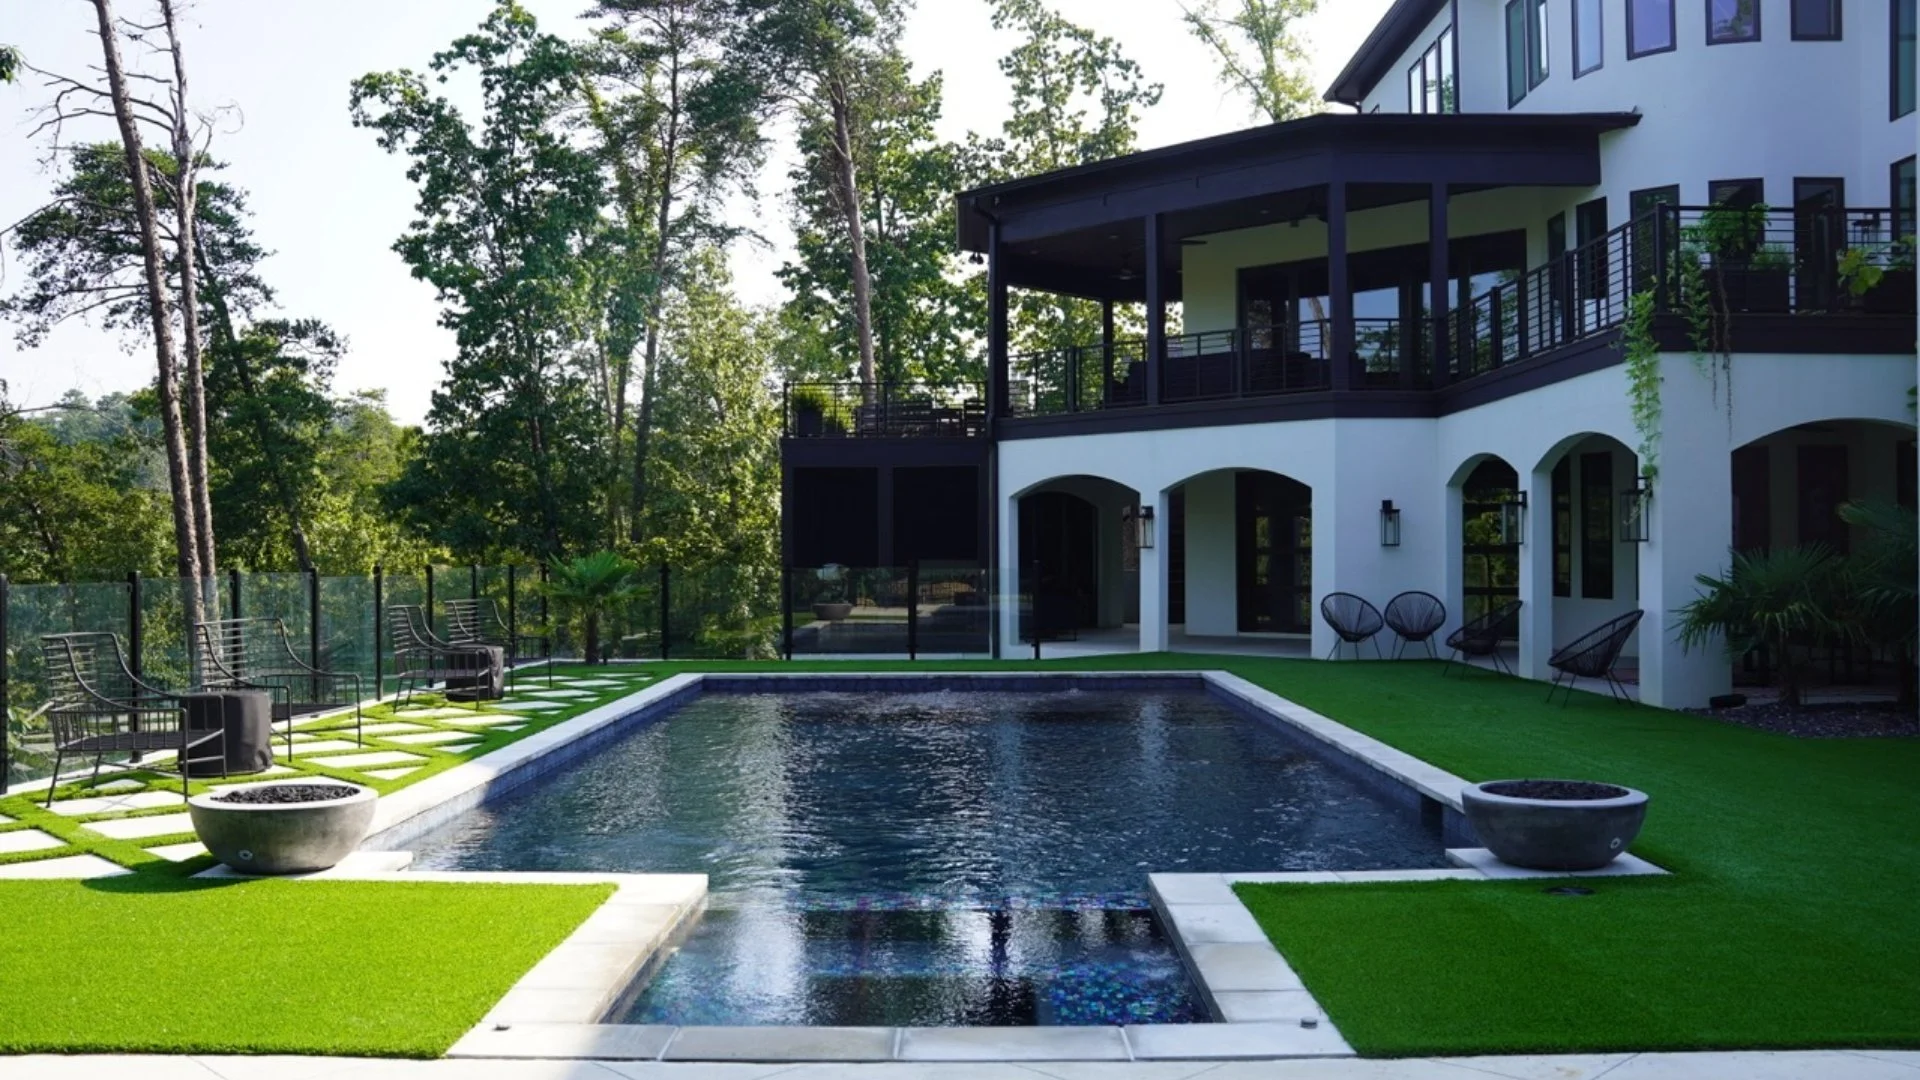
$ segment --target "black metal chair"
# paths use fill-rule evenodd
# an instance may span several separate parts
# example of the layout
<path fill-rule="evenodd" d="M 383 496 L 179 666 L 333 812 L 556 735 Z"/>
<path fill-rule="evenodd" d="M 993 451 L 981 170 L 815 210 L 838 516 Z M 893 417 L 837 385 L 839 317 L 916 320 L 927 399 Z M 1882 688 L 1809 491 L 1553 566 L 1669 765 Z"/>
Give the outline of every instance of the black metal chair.
<path fill-rule="evenodd" d="M 201 622 L 195 626 L 203 686 L 208 689 L 254 689 L 270 691 L 274 696 L 272 719 L 277 724 L 284 721 L 288 757 L 293 755 L 292 731 L 297 720 L 350 707 L 354 710 L 356 743 L 364 745 L 362 731 L 363 686 L 359 674 L 320 669 L 301 659 L 292 644 L 283 620 L 272 616 Z"/>
<path fill-rule="evenodd" d="M 393 650 L 394 674 L 401 687 L 402 704 L 410 704 L 412 693 L 417 689 L 455 680 L 473 680 L 487 677 L 492 661 L 492 648 L 482 645 L 458 645 L 438 639 L 428 626 L 423 608 L 415 605 L 392 605 L 387 610 L 387 623 Z M 473 702 L 475 710 L 480 707 L 477 694 Z"/>
<path fill-rule="evenodd" d="M 1564 686 L 1563 706 L 1570 700 L 1574 685 L 1580 678 L 1603 679 L 1615 700 L 1632 700 L 1613 672 L 1624 646 L 1645 614 L 1642 610 L 1636 609 L 1608 621 L 1596 629 L 1555 651 L 1547 662 L 1556 673 L 1546 701 L 1551 703 L 1554 693 Z"/>
<path fill-rule="evenodd" d="M 552 657 L 548 639 L 540 635 L 520 633 L 502 617 L 497 601 L 491 598 L 450 599 L 444 602 L 448 630 L 447 643 L 452 646 L 471 645 L 495 646 L 503 650 L 507 677 L 511 685 L 516 677 L 516 667 L 523 660 L 545 663 L 549 688 L 553 685 Z"/>
<path fill-rule="evenodd" d="M 1512 600 L 1462 625 L 1446 639 L 1446 644 L 1452 651 L 1442 675 L 1448 673 L 1457 658 L 1471 668 L 1471 658 L 1478 656 L 1490 658 L 1496 669 L 1510 675 L 1515 673 L 1506 664 L 1499 651 L 1501 641 L 1515 635 L 1515 625 L 1523 602 Z"/>
<path fill-rule="evenodd" d="M 1408 644 L 1415 643 L 1424 645 L 1431 659 L 1439 659 L 1431 638 L 1446 622 L 1447 612 L 1444 603 L 1432 594 L 1421 591 L 1405 591 L 1393 597 L 1384 609 L 1384 620 L 1397 636 L 1396 659 L 1400 658 Z"/>
<path fill-rule="evenodd" d="M 1378 657 L 1384 658 L 1377 641 L 1377 636 L 1385 624 L 1381 613 L 1370 602 L 1354 594 L 1334 591 L 1323 598 L 1320 606 L 1322 617 L 1339 637 L 1327 659 L 1335 658 L 1342 643 L 1353 645 L 1355 659 L 1359 658 L 1361 641 L 1372 641 Z"/>
<path fill-rule="evenodd" d="M 130 770 L 180 773 L 183 803 L 187 798 L 187 774 L 197 763 L 218 762 L 223 777 L 226 769 L 225 730 L 218 722 L 205 729 L 190 728 L 184 699 L 145 682 L 131 672 L 116 634 L 88 632 L 42 636 L 41 645 L 51 697 L 46 713 L 56 754 L 46 802 L 51 808 L 65 755 L 94 755 L 93 781 L 97 781 L 107 754 L 174 753 L 172 759 L 136 760 L 124 764 Z"/>

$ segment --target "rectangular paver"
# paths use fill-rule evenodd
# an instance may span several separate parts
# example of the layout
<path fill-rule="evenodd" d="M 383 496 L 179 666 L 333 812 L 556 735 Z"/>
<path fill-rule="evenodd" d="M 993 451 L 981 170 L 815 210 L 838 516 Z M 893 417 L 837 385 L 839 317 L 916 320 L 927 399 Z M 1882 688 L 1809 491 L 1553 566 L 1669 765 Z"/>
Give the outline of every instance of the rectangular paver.
<path fill-rule="evenodd" d="M 472 733 L 461 731 L 428 731 L 415 734 L 389 736 L 386 741 L 404 745 L 429 745 L 437 743 L 454 742 L 473 739 Z"/>
<path fill-rule="evenodd" d="M 127 874 L 131 871 L 99 856 L 88 854 L 0 865 L 0 879 L 78 879 Z"/>
<path fill-rule="evenodd" d="M 1042 1027 L 912 1028 L 901 1029 L 898 1051 L 899 1061 L 1126 1061 L 1130 1055 L 1117 1027 Z"/>
<path fill-rule="evenodd" d="M 84 828 L 115 839 L 135 839 L 181 833 L 192 833 L 194 829 L 190 815 L 183 813 L 158 815 L 90 822 Z"/>
<path fill-rule="evenodd" d="M 25 829 L 0 833 L 0 855 L 62 847 L 66 846 L 66 842 L 57 837 L 35 829 Z"/>
<path fill-rule="evenodd" d="M 371 753 L 315 758 L 313 763 L 333 768 L 358 769 L 381 766 L 391 766 L 403 764 L 421 764 L 424 759 L 417 755 L 400 751 L 376 751 Z"/>
<path fill-rule="evenodd" d="M 895 1032 L 889 1028 L 845 1027 L 681 1027 L 662 1057 L 666 1061 L 845 1062 L 878 1062 L 891 1060 Z"/>
<path fill-rule="evenodd" d="M 182 801 L 178 792 L 151 791 L 137 791 L 129 793 L 61 800 L 57 800 L 52 807 L 54 813 L 70 817 L 153 808 Z"/>

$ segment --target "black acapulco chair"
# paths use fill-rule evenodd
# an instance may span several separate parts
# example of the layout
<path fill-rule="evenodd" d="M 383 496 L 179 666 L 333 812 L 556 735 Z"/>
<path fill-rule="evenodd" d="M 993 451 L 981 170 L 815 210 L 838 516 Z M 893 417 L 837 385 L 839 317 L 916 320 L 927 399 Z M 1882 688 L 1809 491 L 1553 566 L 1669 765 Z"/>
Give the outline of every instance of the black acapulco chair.
<path fill-rule="evenodd" d="M 1471 658 L 1481 656 L 1489 658 L 1497 670 L 1509 675 L 1515 674 L 1505 663 L 1499 652 L 1499 644 L 1505 638 L 1513 635 L 1512 629 L 1522 605 L 1520 600 L 1512 600 L 1462 625 L 1447 638 L 1445 643 L 1451 651 L 1443 676 L 1449 673 L 1456 658 L 1471 668 Z"/>
<path fill-rule="evenodd" d="M 1333 592 L 1324 597 L 1320 605 L 1322 617 L 1335 632 L 1339 639 L 1328 655 L 1328 659 L 1336 658 L 1341 644 L 1353 645 L 1355 659 L 1359 658 L 1361 641 L 1372 641 L 1379 657 L 1384 658 L 1376 638 L 1385 624 L 1382 614 L 1369 602 L 1358 595 L 1342 592 Z"/>
<path fill-rule="evenodd" d="M 1447 613 L 1444 603 L 1432 594 L 1420 591 L 1407 591 L 1394 596 L 1388 603 L 1384 611 L 1385 624 L 1398 636 L 1395 658 L 1400 658 L 1408 644 L 1423 644 L 1431 659 L 1439 659 L 1432 638 L 1446 621 Z"/>
<path fill-rule="evenodd" d="M 1556 673 L 1546 701 L 1551 704 L 1554 693 L 1564 687 L 1563 707 L 1570 700 L 1574 685 L 1580 678 L 1603 679 L 1615 700 L 1632 700 L 1613 672 L 1626 643 L 1644 616 L 1644 611 L 1636 609 L 1610 620 L 1594 630 L 1559 649 L 1551 655 L 1547 663 Z"/>

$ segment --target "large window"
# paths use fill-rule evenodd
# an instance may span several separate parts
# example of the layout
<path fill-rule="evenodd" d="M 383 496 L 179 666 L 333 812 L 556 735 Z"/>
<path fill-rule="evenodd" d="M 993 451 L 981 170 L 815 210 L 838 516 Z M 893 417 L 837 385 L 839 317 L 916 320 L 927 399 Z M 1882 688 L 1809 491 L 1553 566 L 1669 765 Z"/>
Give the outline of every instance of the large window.
<path fill-rule="evenodd" d="M 1760 178 L 1714 180 L 1709 183 L 1709 204 L 1725 206 L 1736 209 L 1748 209 L 1764 202 L 1764 181 Z"/>
<path fill-rule="evenodd" d="M 1610 451 L 1582 454 L 1580 458 L 1581 488 L 1581 568 L 1582 596 L 1588 599 L 1610 599 L 1614 597 L 1613 503 L 1615 487 L 1613 473 L 1614 458 Z"/>
<path fill-rule="evenodd" d="M 1409 112 L 1417 114 L 1451 113 L 1458 111 L 1453 68 L 1452 30 L 1450 26 L 1441 32 L 1434 42 L 1408 70 Z"/>
<path fill-rule="evenodd" d="M 1707 40 L 1709 45 L 1759 41 L 1761 37 L 1761 17 L 1759 0 L 1707 0 Z"/>
<path fill-rule="evenodd" d="M 1579 295 L 1588 299 L 1605 299 L 1609 294 L 1608 270 L 1609 266 L 1608 245 L 1602 242 L 1608 231 L 1607 200 L 1603 197 L 1579 205 L 1575 209 L 1575 242 L 1580 252 L 1576 268 L 1579 279 Z"/>
<path fill-rule="evenodd" d="M 1842 0 L 1792 0 L 1791 13 L 1791 35 L 1794 40 L 1840 40 L 1842 36 L 1841 7 Z"/>
<path fill-rule="evenodd" d="M 1893 230 L 1895 239 L 1912 238 L 1916 232 L 1916 157 L 1910 156 L 1892 165 L 1890 189 L 1893 211 Z"/>
<path fill-rule="evenodd" d="M 1548 77 L 1548 9 L 1546 0 L 1510 0 L 1505 8 L 1507 35 L 1507 73 L 1510 106 L 1517 104 L 1532 89 L 1540 85 Z"/>
<path fill-rule="evenodd" d="M 1570 598 L 1573 566 L 1572 535 L 1571 455 L 1565 455 L 1553 469 L 1551 475 L 1552 510 L 1553 596 Z"/>
<path fill-rule="evenodd" d="M 1602 67 L 1604 62 L 1603 31 L 1603 0 L 1573 0 L 1573 24 L 1572 28 L 1573 58 L 1573 77 L 1578 78 Z"/>
<path fill-rule="evenodd" d="M 1915 94 L 1916 0 L 1891 0 L 1892 33 L 1891 78 L 1892 117 L 1897 119 L 1915 111 Z"/>
<path fill-rule="evenodd" d="M 1676 43 L 1674 0 L 1626 0 L 1628 51 L 1628 59 L 1674 50 Z"/>

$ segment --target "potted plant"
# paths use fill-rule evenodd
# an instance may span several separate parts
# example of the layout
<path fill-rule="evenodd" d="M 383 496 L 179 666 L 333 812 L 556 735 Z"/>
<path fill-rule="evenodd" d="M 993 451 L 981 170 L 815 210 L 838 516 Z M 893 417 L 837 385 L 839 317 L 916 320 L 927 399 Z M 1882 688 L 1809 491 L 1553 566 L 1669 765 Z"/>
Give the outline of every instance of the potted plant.
<path fill-rule="evenodd" d="M 788 398 L 793 414 L 793 436 L 803 438 L 844 435 L 847 431 L 843 409 L 823 386 L 803 385 L 788 389 Z"/>
<path fill-rule="evenodd" d="M 1769 207 L 1765 203 L 1742 208 L 1718 203 L 1702 213 L 1698 221 L 1683 231 L 1683 257 L 1693 258 L 1702 265 L 1701 278 L 1707 292 L 1727 312 L 1783 313 L 1790 310 L 1792 257 L 1788 247 L 1766 242 Z"/>
<path fill-rule="evenodd" d="M 1915 313 L 1916 285 L 1913 236 L 1906 236 L 1895 241 L 1879 252 L 1868 248 L 1849 248 L 1841 252 L 1837 261 L 1837 274 L 1841 285 L 1866 314 L 1911 315 Z"/>
<path fill-rule="evenodd" d="M 1483 844 L 1501 861 L 1529 869 L 1567 871 L 1599 869 L 1627 850 L 1642 828 L 1649 798 L 1642 792 L 1618 785 L 1590 781 L 1549 779 L 1517 779 L 1468 785 L 1462 792 L 1462 808 Z"/>
<path fill-rule="evenodd" d="M 848 579 L 844 568 L 836 564 L 829 564 L 818 571 L 816 579 L 824 583 L 838 584 L 840 588 L 828 590 L 829 595 L 836 595 L 841 598 L 816 601 L 812 606 L 812 611 L 816 620 L 832 623 L 847 619 L 851 613 L 853 605 L 847 598 Z"/>
<path fill-rule="evenodd" d="M 377 795 L 372 789 L 336 780 L 281 780 L 224 787 L 213 792 L 189 797 L 189 811 L 196 833 L 211 854 L 233 869 L 252 874 L 286 874 L 318 871 L 333 867 L 363 841 L 373 818 Z"/>
<path fill-rule="evenodd" d="M 1845 609 L 1843 561 L 1823 545 L 1816 544 L 1734 553 L 1729 571 L 1723 577 L 1696 576 L 1703 592 L 1677 610 L 1681 644 L 1688 650 L 1720 642 L 1731 660 L 1763 647 L 1776 661 L 1784 702 L 1793 708 L 1801 704 L 1801 669 L 1797 649 L 1833 639 L 1845 631 L 1838 614 Z"/>

